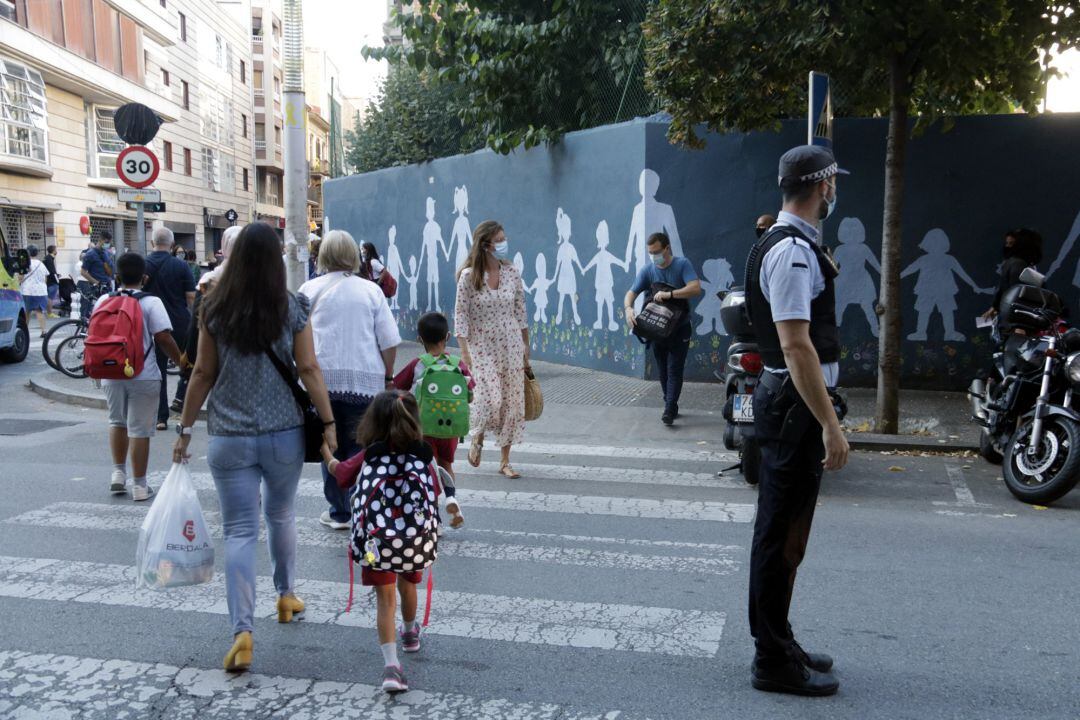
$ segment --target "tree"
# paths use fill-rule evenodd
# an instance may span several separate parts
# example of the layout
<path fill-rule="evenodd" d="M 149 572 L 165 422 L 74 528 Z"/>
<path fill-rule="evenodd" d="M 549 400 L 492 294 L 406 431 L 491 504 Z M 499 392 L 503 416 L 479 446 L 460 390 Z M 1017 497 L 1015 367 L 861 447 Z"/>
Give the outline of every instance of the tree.
<path fill-rule="evenodd" d="M 483 139 L 478 135 L 467 131 L 458 118 L 460 95 L 453 86 L 436 86 L 427 77 L 408 66 L 393 66 L 375 101 L 369 104 L 365 118 L 357 121 L 354 130 L 346 132 L 348 162 L 356 172 L 366 172 L 387 167 L 407 165 L 474 150 L 483 146 Z"/>
<path fill-rule="evenodd" d="M 559 138 L 563 133 L 632 117 L 653 108 L 643 88 L 641 71 L 641 26 L 649 0 L 418 0 L 405 12 L 394 11 L 391 21 L 401 28 L 405 44 L 383 48 L 364 48 L 365 57 L 383 59 L 431 72 L 434 81 L 460 89 L 464 98 L 457 112 L 464 127 L 476 129 L 490 148 L 505 154 L 521 144 L 530 147 Z"/>
<path fill-rule="evenodd" d="M 670 140 L 700 147 L 693 125 L 704 121 L 711 131 L 776 129 L 781 119 L 805 113 L 805 82 L 810 69 L 829 73 L 843 100 L 839 111 L 853 115 L 887 114 L 881 298 L 884 315 L 880 334 L 876 430 L 885 433 L 898 432 L 901 325 L 899 298 L 900 283 L 901 217 L 907 139 L 935 120 L 958 115 L 1007 111 L 1013 107 L 1036 113 L 1048 80 L 1057 73 L 1050 65 L 1051 54 L 1076 46 L 1080 35 L 1080 15 L 1069 2 L 1046 0 L 799 0 L 660 0 L 645 23 L 647 84 L 671 115 Z"/>

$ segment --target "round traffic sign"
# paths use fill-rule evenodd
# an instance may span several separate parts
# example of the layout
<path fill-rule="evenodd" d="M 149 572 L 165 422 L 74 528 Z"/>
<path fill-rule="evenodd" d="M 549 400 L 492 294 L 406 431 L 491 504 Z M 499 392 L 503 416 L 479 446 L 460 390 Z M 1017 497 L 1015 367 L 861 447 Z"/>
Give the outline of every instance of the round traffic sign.
<path fill-rule="evenodd" d="M 158 159 L 150 149 L 144 146 L 135 145 L 125 148 L 119 155 L 116 162 L 116 170 L 120 179 L 129 186 L 137 188 L 142 188 L 150 185 L 157 179 L 160 168 Z"/>

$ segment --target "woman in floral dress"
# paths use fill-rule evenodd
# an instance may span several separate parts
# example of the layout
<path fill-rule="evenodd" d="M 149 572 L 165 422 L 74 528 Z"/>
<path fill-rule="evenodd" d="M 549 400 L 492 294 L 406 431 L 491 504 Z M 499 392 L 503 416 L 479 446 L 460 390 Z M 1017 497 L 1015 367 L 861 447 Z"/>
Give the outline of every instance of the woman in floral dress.
<path fill-rule="evenodd" d="M 477 385 L 470 413 L 470 422 L 473 439 L 468 458 L 474 468 L 480 463 L 485 434 L 494 434 L 501 451 L 500 474 L 510 478 L 521 477 L 510 465 L 511 446 L 522 441 L 524 433 L 524 373 L 529 366 L 530 348 L 523 287 L 520 274 L 509 261 L 507 238 L 501 225 L 494 221 L 485 221 L 476 227 L 473 234 L 473 244 L 465 264 L 459 269 L 454 323 L 464 362 L 469 367 Z"/>

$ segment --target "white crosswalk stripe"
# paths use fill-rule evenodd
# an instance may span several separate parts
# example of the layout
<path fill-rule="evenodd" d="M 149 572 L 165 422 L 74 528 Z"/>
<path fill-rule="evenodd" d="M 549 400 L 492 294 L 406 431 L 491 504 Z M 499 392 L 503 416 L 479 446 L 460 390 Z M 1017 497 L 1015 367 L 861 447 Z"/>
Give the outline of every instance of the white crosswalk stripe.
<path fill-rule="evenodd" d="M 695 473 L 666 470 L 611 468 L 580 465 L 552 465 L 514 462 L 513 467 L 529 479 L 557 480 L 658 485 L 745 490 L 756 490 L 740 478 L 730 477 L 718 477 L 715 472 Z M 466 466 L 457 470 L 458 476 L 465 477 L 472 475 L 497 475 L 499 464 L 484 462 L 478 470 Z"/>
<path fill-rule="evenodd" d="M 219 670 L 79 656 L 0 651 L 0 688 L 6 679 L 18 678 L 18 694 L 0 695 L 0 717 L 83 717 L 102 718 L 140 717 L 165 707 L 167 717 L 250 717 L 256 708 L 269 710 L 268 702 L 276 709 L 275 717 L 306 718 L 310 720 L 428 720 L 441 717 L 466 718 L 473 720 L 634 720 L 620 711 L 576 712 L 553 704 L 518 702 L 497 698 L 484 699 L 464 695 L 414 690 L 391 700 L 381 690 L 371 685 L 249 673 L 237 678 L 226 675 Z"/>
<path fill-rule="evenodd" d="M 570 444 L 525 442 L 513 446 L 515 453 L 547 455 L 553 457 L 579 456 L 584 457 L 602 457 L 670 462 L 678 461 L 687 462 L 720 463 L 729 461 L 737 457 L 737 453 L 675 448 L 622 447 Z M 463 459 L 468 455 L 469 443 L 459 444 L 458 457 Z"/>
<path fill-rule="evenodd" d="M 456 557 L 500 561 L 530 562 L 628 570 L 644 570 L 716 575 L 728 575 L 736 571 L 739 565 L 734 556 L 741 548 L 735 547 L 711 546 L 711 554 L 696 556 L 616 552 L 600 549 L 568 547 L 566 543 L 607 545 L 620 543 L 618 539 L 564 536 L 548 536 L 559 540 L 560 544 L 528 545 L 513 543 L 493 543 L 459 538 L 459 531 L 449 530 L 443 533 L 439 547 L 440 558 Z M 138 532 L 147 510 L 145 506 L 64 502 L 54 504 L 7 519 L 5 523 L 54 528 L 109 531 Z M 315 518 L 297 518 L 297 541 L 300 546 L 327 548 L 345 552 L 347 533 L 331 531 L 317 524 Z M 204 512 L 210 531 L 215 538 L 223 537 L 219 512 Z M 541 539 L 536 533 L 531 539 Z"/>
<path fill-rule="evenodd" d="M 477 639 L 709 658 L 717 653 L 726 617 L 724 613 L 617 604 L 562 601 L 443 591 L 433 601 L 428 633 Z M 182 592 L 158 593 L 135 589 L 135 569 L 129 566 L 91 562 L 0 556 L 0 596 L 6 597 L 79 603 L 91 603 L 186 612 L 227 613 L 224 583 L 219 573 L 211 583 L 187 588 Z M 358 593 L 351 613 L 343 613 L 349 589 L 347 583 L 300 579 L 295 590 L 308 603 L 304 622 L 370 628 L 375 624 L 374 594 Z M 276 616 L 273 578 L 259 577 L 256 584 L 256 618 Z"/>

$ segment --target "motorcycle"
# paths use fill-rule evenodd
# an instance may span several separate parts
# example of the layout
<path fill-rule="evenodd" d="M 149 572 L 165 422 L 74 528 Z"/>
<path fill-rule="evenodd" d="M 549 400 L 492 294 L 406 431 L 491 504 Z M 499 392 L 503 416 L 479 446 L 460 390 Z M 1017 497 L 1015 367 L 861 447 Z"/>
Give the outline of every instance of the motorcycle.
<path fill-rule="evenodd" d="M 1003 296 L 998 316 L 999 330 L 1008 333 L 1003 349 L 995 353 L 993 372 L 972 381 L 968 393 L 972 406 L 973 420 L 982 426 L 980 446 L 981 455 L 990 462 L 1003 464 L 1003 481 L 1011 493 L 1022 501 L 1035 504 L 1046 504 L 1061 498 L 1075 486 L 1080 478 L 1080 407 L 1075 396 L 1080 387 L 1080 330 L 1069 328 L 1062 318 L 1064 308 L 1060 297 L 1043 287 L 1044 277 L 1031 267 L 1020 274 L 1020 284 L 1013 286 Z"/>
<path fill-rule="evenodd" d="M 724 367 L 715 371 L 715 375 L 724 386 L 726 399 L 723 412 L 726 423 L 723 439 L 725 448 L 740 451 L 740 462 L 731 469 L 739 469 L 748 484 L 757 485 L 759 478 L 761 456 L 754 432 L 753 393 L 763 366 L 756 339 L 745 310 L 745 291 L 739 286 L 734 286 L 728 290 L 716 293 L 721 301 L 721 321 L 727 334 L 731 338 Z"/>

